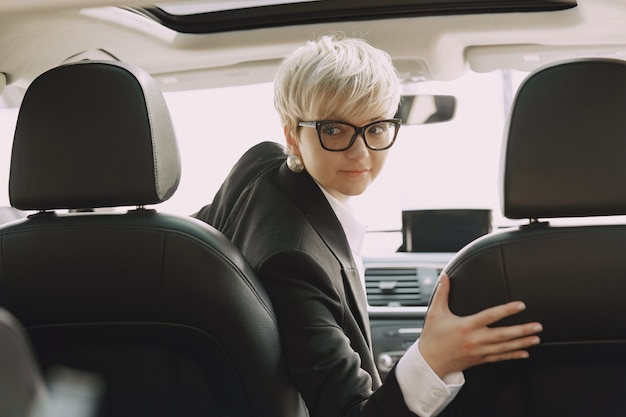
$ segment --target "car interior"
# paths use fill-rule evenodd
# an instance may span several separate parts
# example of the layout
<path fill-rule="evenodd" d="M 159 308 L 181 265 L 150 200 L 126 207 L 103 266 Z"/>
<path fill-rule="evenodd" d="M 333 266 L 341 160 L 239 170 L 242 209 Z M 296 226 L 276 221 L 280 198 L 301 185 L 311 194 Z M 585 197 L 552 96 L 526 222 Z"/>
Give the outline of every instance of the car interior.
<path fill-rule="evenodd" d="M 523 299 L 529 308 L 501 325 L 537 319 L 544 324 L 541 345 L 531 348 L 529 361 L 478 366 L 465 371 L 466 384 L 443 416 L 609 416 L 625 408 L 622 392 L 626 389 L 622 295 L 626 289 L 621 258 L 626 210 L 623 196 L 626 87 L 626 3 L 622 0 L 293 0 L 176 0 L 154 4 L 130 0 L 3 0 L 0 4 L 0 182 L 6 186 L 0 193 L 0 308 L 19 344 L 0 338 L 0 398 L 9 398 L 7 415 L 25 415 L 23 398 L 36 410 L 26 417 L 52 417 L 53 402 L 35 400 L 43 378 L 49 395 L 58 368 L 79 372 L 79 386 L 91 388 L 92 407 L 67 417 L 140 416 L 306 416 L 302 401 L 287 374 L 271 301 L 240 252 L 216 230 L 191 216 L 210 202 L 235 161 L 250 147 L 262 141 L 285 142 L 272 102 L 272 79 L 281 60 L 298 46 L 322 34 L 344 33 L 361 37 L 390 54 L 402 83 L 403 99 L 397 115 L 404 120 L 384 171 L 364 196 L 353 199 L 353 207 L 367 226 L 363 257 L 373 353 L 383 379 L 421 334 L 431 296 L 442 271 L 451 276 L 450 310 L 461 316 L 510 300 Z M 17 378 L 35 378 L 26 395 L 3 395 Z M 24 346 L 16 361 L 4 346 Z"/>

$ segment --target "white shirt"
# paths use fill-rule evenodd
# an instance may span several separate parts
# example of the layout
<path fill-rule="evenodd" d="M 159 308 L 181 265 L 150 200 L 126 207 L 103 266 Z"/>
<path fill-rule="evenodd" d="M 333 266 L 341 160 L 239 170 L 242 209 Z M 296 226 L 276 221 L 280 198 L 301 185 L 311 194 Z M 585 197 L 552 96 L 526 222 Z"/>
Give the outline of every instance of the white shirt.
<path fill-rule="evenodd" d="M 396 377 L 406 404 L 409 410 L 421 417 L 433 417 L 443 410 L 456 395 L 464 383 L 464 375 L 460 372 L 451 374 L 446 376 L 443 380 L 439 378 L 423 358 L 419 349 L 419 338 L 406 352 L 398 362 L 396 369 Z M 363 285 L 365 286 L 364 269 L 361 254 L 361 250 L 365 234 L 365 227 L 354 215 L 349 204 L 345 204 L 328 193 L 324 188 L 320 186 L 329 203 L 342 226 L 348 242 Z"/>

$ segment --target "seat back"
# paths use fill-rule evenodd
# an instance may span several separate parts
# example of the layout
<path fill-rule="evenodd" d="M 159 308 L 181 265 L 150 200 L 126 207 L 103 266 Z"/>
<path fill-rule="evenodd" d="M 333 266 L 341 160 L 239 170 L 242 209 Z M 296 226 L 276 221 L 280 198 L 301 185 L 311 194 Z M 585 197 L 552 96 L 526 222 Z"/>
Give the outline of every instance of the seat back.
<path fill-rule="evenodd" d="M 10 310 L 26 327 L 44 371 L 58 364 L 99 375 L 105 385 L 98 416 L 299 416 L 305 413 L 300 397 L 287 375 L 272 306 L 256 275 L 236 248 L 213 227 L 190 217 L 164 214 L 146 207 L 167 200 L 178 186 L 181 171 L 178 149 L 166 104 L 152 77 L 138 68 L 120 62 L 88 61 L 56 67 L 38 77 L 28 89 L 19 112 L 12 154 L 9 189 L 12 206 L 22 210 L 33 210 L 37 213 L 0 227 L 0 304 Z"/>
<path fill-rule="evenodd" d="M 542 343 L 530 350 L 530 359 L 477 366 L 466 371 L 466 384 L 444 415 L 449 416 L 610 416 L 626 408 L 626 259 L 626 224 L 609 224 L 607 215 L 626 215 L 626 117 L 626 61 L 600 59 L 578 59 L 545 67 L 529 75 L 517 91 L 505 133 L 505 148 L 503 154 L 502 200 L 504 216 L 514 219 L 530 218 L 529 224 L 493 233 L 475 241 L 461 250 L 445 269 L 451 280 L 450 308 L 455 314 L 468 315 L 488 307 L 514 300 L 524 300 L 527 310 L 500 323 L 508 324 L 538 321 L 543 324 Z M 589 225 L 551 226 L 557 218 L 602 216 L 602 221 L 588 218 Z"/>

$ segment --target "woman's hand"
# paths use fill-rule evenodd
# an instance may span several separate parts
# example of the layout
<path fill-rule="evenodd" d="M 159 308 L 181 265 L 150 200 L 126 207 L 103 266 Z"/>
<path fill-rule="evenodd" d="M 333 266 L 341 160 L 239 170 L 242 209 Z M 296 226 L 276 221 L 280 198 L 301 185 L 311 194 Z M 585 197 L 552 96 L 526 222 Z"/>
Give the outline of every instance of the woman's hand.
<path fill-rule="evenodd" d="M 423 332 L 419 339 L 419 348 L 422 356 L 441 379 L 450 373 L 462 371 L 473 366 L 489 362 L 528 358 L 528 353 L 525 349 L 540 342 L 539 336 L 534 335 L 543 329 L 540 323 L 529 323 L 505 327 L 487 327 L 504 318 L 515 314 L 525 309 L 525 305 L 518 301 L 512 302 L 486 309 L 473 315 L 462 317 L 454 315 L 449 309 L 448 300 L 450 285 L 449 279 L 444 273 L 440 279 L 427 314 Z"/>

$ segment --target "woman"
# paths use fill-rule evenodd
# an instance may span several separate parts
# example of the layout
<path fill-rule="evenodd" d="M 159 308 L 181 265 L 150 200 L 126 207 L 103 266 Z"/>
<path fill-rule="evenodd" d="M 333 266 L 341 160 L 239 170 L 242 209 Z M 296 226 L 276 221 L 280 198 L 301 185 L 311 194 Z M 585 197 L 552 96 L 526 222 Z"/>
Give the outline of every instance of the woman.
<path fill-rule="evenodd" d="M 392 370 L 383 385 L 377 372 L 371 350 L 369 328 L 359 251 L 365 228 L 351 215 L 349 197 L 363 193 L 379 174 L 400 127 L 399 121 L 393 118 L 400 99 L 398 78 L 389 56 L 360 39 L 325 36 L 298 49 L 281 64 L 275 81 L 275 105 L 284 127 L 286 148 L 274 143 L 262 143 L 249 150 L 234 167 L 212 203 L 201 210 L 196 216 L 222 231 L 240 249 L 258 273 L 269 293 L 276 311 L 290 374 L 302 395 L 312 417 L 352 416 L 428 416 L 436 414 L 446 406 L 463 384 L 462 370 L 481 363 L 527 357 L 526 348 L 540 341 L 535 334 L 542 329 L 538 323 L 491 329 L 486 326 L 525 308 L 521 302 L 513 302 L 467 317 L 456 317 L 447 309 L 448 277 L 442 276 L 429 310 L 422 335 Z"/>

